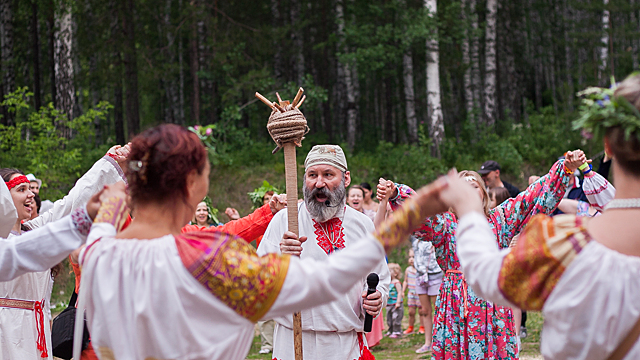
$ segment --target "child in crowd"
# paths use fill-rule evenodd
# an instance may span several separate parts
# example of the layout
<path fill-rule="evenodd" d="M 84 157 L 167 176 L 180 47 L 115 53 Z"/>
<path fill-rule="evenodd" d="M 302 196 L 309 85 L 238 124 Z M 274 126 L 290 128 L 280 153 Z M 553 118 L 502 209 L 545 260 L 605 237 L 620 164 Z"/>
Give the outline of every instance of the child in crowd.
<path fill-rule="evenodd" d="M 398 338 L 401 334 L 401 324 L 403 316 L 403 295 L 402 286 L 400 282 L 400 279 L 402 275 L 402 271 L 400 265 L 393 263 L 389 263 L 388 265 L 391 277 L 391 283 L 389 287 L 389 294 L 387 304 L 387 314 L 388 334 L 390 338 Z"/>
<path fill-rule="evenodd" d="M 404 332 L 404 334 L 409 334 L 413 333 L 415 320 L 416 310 L 421 307 L 419 298 L 416 292 L 416 281 L 417 271 L 414 265 L 414 250 L 410 248 L 408 261 L 409 265 L 405 271 L 403 286 L 403 295 L 408 289 L 407 299 L 409 322 L 409 326 Z M 419 318 L 420 327 L 418 332 L 424 335 L 424 327 L 423 325 L 422 316 L 418 316 Z"/>

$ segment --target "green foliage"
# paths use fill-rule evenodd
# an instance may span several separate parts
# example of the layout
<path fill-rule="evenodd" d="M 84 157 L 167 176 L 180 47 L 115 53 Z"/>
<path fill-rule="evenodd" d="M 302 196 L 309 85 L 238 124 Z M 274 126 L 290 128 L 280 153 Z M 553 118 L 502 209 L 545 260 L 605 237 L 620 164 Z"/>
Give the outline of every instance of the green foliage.
<path fill-rule="evenodd" d="M 255 209 L 263 205 L 263 199 L 265 195 L 268 191 L 272 191 L 276 194 L 278 194 L 279 190 L 272 186 L 268 181 L 264 180 L 262 186 L 256 189 L 252 192 L 249 192 L 248 194 Z"/>
<path fill-rule="evenodd" d="M 32 95 L 25 86 L 8 95 L 2 103 L 14 115 L 15 126 L 0 125 L 0 162 L 3 167 L 15 167 L 26 173 L 34 173 L 36 177 L 43 180 L 42 199 L 56 199 L 65 195 L 78 177 L 106 152 L 108 145 L 95 146 L 95 132 L 92 125 L 95 119 L 104 119 L 111 106 L 107 102 L 102 102 L 79 117 L 70 120 L 50 104 L 35 111 L 29 106 L 29 99 Z M 61 135 L 62 129 L 69 129 L 73 137 L 69 139 Z"/>

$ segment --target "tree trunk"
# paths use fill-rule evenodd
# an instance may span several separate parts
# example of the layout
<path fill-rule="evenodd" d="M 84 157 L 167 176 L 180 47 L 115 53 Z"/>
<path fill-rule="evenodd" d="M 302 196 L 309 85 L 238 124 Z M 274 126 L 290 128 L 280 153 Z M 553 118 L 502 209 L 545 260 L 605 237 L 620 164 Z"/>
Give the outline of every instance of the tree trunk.
<path fill-rule="evenodd" d="M 484 93 L 484 114 L 487 127 L 493 128 L 495 124 L 495 103 L 496 81 L 496 29 L 497 7 L 497 0 L 487 0 L 486 28 L 485 29 L 485 70 Z"/>
<path fill-rule="evenodd" d="M 415 101 L 413 77 L 413 62 L 411 50 L 407 50 L 403 55 L 403 70 L 404 86 L 405 108 L 409 141 L 412 143 L 418 143 L 418 135 L 417 120 L 415 108 Z"/>
<path fill-rule="evenodd" d="M 197 26 L 195 20 L 191 26 L 190 49 L 190 69 L 193 87 L 192 90 L 192 106 L 191 111 L 192 119 L 195 124 L 200 124 L 200 82 L 198 73 L 199 69 L 198 39 Z M 196 15 L 195 10 L 193 15 Z"/>
<path fill-rule="evenodd" d="M 115 83 L 114 90 L 114 99 L 115 97 L 114 106 L 114 123 L 116 139 L 116 144 L 125 144 L 124 124 L 123 113 L 123 95 L 122 80 L 120 79 Z"/>
<path fill-rule="evenodd" d="M 638 70 L 639 66 L 638 55 L 638 40 L 635 36 L 631 36 L 632 61 L 633 71 Z M 640 23 L 638 22 L 637 9 L 635 8 L 636 4 L 636 0 L 630 0 L 630 4 L 632 9 L 630 12 L 630 28 L 635 28 L 640 30 Z"/>
<path fill-rule="evenodd" d="M 73 111 L 75 104 L 75 88 L 73 79 L 74 71 L 72 51 L 73 37 L 73 19 L 71 11 L 71 7 L 68 5 L 61 8 L 60 13 L 56 12 L 55 19 L 55 67 L 56 101 L 56 108 L 66 115 L 68 120 L 72 120 L 74 116 Z M 69 138 L 71 135 L 70 129 L 65 126 L 62 129 L 64 136 Z"/>
<path fill-rule="evenodd" d="M 135 30 L 134 15 L 135 11 L 134 4 L 134 0 L 120 0 L 124 2 L 123 13 L 121 17 L 123 22 L 122 28 L 124 37 L 124 55 L 126 96 L 126 114 L 128 133 L 128 139 L 133 138 L 139 131 L 140 126 L 139 111 L 138 84 L 137 57 L 135 43 Z"/>
<path fill-rule="evenodd" d="M 42 94 L 40 85 L 41 81 L 40 79 L 41 75 L 40 70 L 40 47 L 39 43 L 38 20 L 38 4 L 37 0 L 32 0 L 31 28 L 32 32 L 32 44 L 33 76 L 34 92 L 35 110 L 38 111 L 42 104 Z"/>
<path fill-rule="evenodd" d="M 180 114 L 180 102 L 178 85 L 174 75 L 174 71 L 176 59 L 175 42 L 175 36 L 171 22 L 171 14 L 172 0 L 166 0 L 165 5 L 164 23 L 163 23 L 167 41 L 164 52 L 166 60 L 166 66 L 165 75 L 163 78 L 163 82 L 165 86 L 165 91 L 167 99 L 168 107 L 165 113 L 165 122 L 176 123 L 181 123 Z M 158 26 L 160 30 L 163 27 Z"/>
<path fill-rule="evenodd" d="M 7 95 L 15 90 L 15 73 L 14 64 L 13 41 L 14 34 L 13 27 L 13 17 L 12 0 L 0 0 L 0 47 L 1 55 L 0 59 L 2 64 L 2 92 L 5 97 Z M 15 114 L 7 111 L 3 107 L 3 116 L 7 124 L 11 125 L 13 122 Z M 0 102 L 4 101 L 4 97 L 0 98 Z"/>
<path fill-rule="evenodd" d="M 291 0 L 290 10 L 292 33 L 291 32 L 292 41 L 295 53 L 295 65 L 296 75 L 295 79 L 298 85 L 302 85 L 305 71 L 305 63 L 303 49 L 304 42 L 303 41 L 303 34 L 300 22 L 300 13 L 301 11 L 300 0 Z"/>
<path fill-rule="evenodd" d="M 430 137 L 433 143 L 432 150 L 432 155 L 437 158 L 441 158 L 440 147 L 444 140 L 444 121 L 442 112 L 440 90 L 439 65 L 439 47 L 437 31 L 432 37 L 426 41 L 427 61 L 427 98 L 430 117 Z M 425 0 L 424 4 L 428 11 L 430 17 L 435 18 L 437 13 L 437 4 L 436 0 Z"/>
<path fill-rule="evenodd" d="M 466 7 L 467 0 L 461 0 L 461 19 L 463 23 L 464 32 L 462 42 L 462 55 L 463 65 L 465 69 L 464 77 L 463 81 L 464 87 L 465 101 L 467 118 L 473 128 L 476 126 L 474 110 L 474 98 L 472 80 L 472 69 L 470 61 L 470 56 L 469 25 L 467 20 Z"/>
<path fill-rule="evenodd" d="M 574 108 L 573 104 L 575 95 L 573 75 L 573 50 L 571 44 L 571 39 L 569 36 L 569 28 L 573 31 L 574 23 L 571 11 L 567 0 L 563 0 L 564 14 L 563 28 L 564 28 L 565 63 L 567 87 L 567 95 L 565 101 L 565 110 L 568 112 L 573 112 Z"/>
<path fill-rule="evenodd" d="M 338 63 L 339 77 L 341 71 L 343 74 L 344 84 L 344 88 L 346 95 L 347 139 L 348 149 L 352 152 L 355 146 L 356 138 L 357 113 L 355 87 L 353 82 L 358 80 L 353 78 L 353 65 L 346 61 L 338 59 Z M 338 53 L 343 54 L 347 53 L 344 12 L 344 0 L 336 0 L 336 18 L 338 42 L 337 41 Z M 344 99 L 339 98 L 338 101 L 344 104 Z"/>
<path fill-rule="evenodd" d="M 599 53 L 600 61 L 598 68 L 598 78 L 600 86 L 604 86 L 607 82 L 606 75 L 607 64 L 609 59 L 609 38 L 610 16 L 610 12 L 605 8 L 602 14 L 602 30 L 601 45 Z M 603 0 L 604 6 L 606 7 L 610 0 Z"/>
<path fill-rule="evenodd" d="M 281 43 L 277 37 L 273 36 L 274 41 L 273 45 L 275 49 L 274 60 L 274 76 L 276 80 L 282 80 L 284 69 L 282 54 L 282 47 Z M 282 26 L 280 13 L 279 6 L 279 0 L 271 0 L 270 3 L 272 18 L 271 24 L 273 30 L 277 29 Z"/>
<path fill-rule="evenodd" d="M 179 75 L 179 114 L 180 124 L 184 125 L 185 123 L 184 101 L 185 97 L 184 92 L 184 78 L 183 55 L 183 37 L 179 31 L 178 33 L 178 53 Z M 182 9 L 183 1 L 179 0 L 179 13 L 182 13 Z"/>
<path fill-rule="evenodd" d="M 53 104 L 54 108 L 57 108 L 56 97 L 56 89 L 55 66 L 55 4 L 54 0 L 49 0 L 49 12 L 47 22 L 48 26 L 49 64 L 49 71 L 51 91 L 51 100 Z"/>
<path fill-rule="evenodd" d="M 482 98 L 480 92 L 481 84 L 480 61 L 479 52 L 480 47 L 478 33 L 478 15 L 476 12 L 476 0 L 469 0 L 469 14 L 471 22 L 471 30 L 470 39 L 471 47 L 470 51 L 471 73 L 471 78 L 473 94 L 473 104 L 474 118 L 478 123 L 482 118 L 482 116 L 476 117 L 476 114 L 481 113 L 477 110 L 482 109 Z"/>

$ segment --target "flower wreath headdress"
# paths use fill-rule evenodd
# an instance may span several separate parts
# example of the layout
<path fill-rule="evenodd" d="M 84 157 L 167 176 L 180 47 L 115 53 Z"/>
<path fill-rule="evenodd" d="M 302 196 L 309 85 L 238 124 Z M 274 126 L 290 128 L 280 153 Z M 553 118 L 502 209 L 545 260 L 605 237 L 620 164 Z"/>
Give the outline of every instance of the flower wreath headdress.
<path fill-rule="evenodd" d="M 616 127 L 620 127 L 624 130 L 625 138 L 628 140 L 633 133 L 640 141 L 640 111 L 625 98 L 621 96 L 615 96 L 615 92 L 618 86 L 612 76 L 612 84 L 611 88 L 590 87 L 578 93 L 577 95 L 583 97 L 581 105 L 579 109 L 580 117 L 573 122 L 573 129 L 582 129 L 598 139 L 603 139 L 607 128 Z M 640 72 L 635 72 L 628 77 L 640 76 Z"/>

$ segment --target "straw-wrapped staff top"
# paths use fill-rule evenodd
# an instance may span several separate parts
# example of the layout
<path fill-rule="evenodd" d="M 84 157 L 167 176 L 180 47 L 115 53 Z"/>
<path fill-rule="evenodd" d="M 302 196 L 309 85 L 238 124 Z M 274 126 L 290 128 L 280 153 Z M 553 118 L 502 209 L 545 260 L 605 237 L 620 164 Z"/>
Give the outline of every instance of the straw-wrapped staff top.
<path fill-rule="evenodd" d="M 282 101 L 277 93 L 279 103 L 272 102 L 260 94 L 256 92 L 256 96 L 271 108 L 272 112 L 267 123 L 267 130 L 277 146 L 273 151 L 273 154 L 283 147 L 283 144 L 291 142 L 300 147 L 305 134 L 310 130 L 307 125 L 307 121 L 299 108 L 307 97 L 302 95 L 303 89 L 300 88 L 292 104 L 288 101 Z"/>

